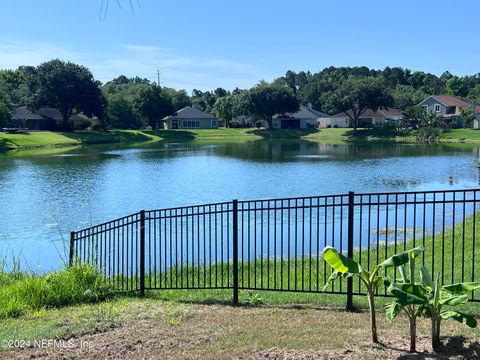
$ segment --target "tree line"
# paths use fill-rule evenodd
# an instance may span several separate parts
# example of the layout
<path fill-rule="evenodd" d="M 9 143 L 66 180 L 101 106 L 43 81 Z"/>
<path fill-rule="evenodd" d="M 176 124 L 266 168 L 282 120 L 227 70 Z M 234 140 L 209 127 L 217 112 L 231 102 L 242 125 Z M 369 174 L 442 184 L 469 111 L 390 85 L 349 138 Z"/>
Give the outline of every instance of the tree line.
<path fill-rule="evenodd" d="M 184 106 L 192 106 L 200 110 L 209 112 L 225 122 L 225 126 L 238 126 L 236 116 L 247 115 L 254 121 L 263 120 L 271 125 L 274 114 L 297 111 L 300 105 L 312 104 L 315 109 L 331 114 L 347 112 L 355 129 L 360 116 L 369 108 L 375 110 L 381 107 L 394 107 L 404 110 L 407 115 L 416 113 L 415 106 L 429 95 L 436 94 L 452 95 L 477 104 L 480 99 L 480 74 L 465 76 L 457 76 L 446 71 L 440 76 L 420 71 L 413 71 L 399 67 L 387 67 L 381 71 L 364 67 L 328 67 L 316 73 L 287 71 L 284 75 L 270 82 L 261 81 L 250 89 L 235 89 L 230 91 L 220 87 L 210 91 L 193 90 L 190 95 L 184 90 L 162 87 L 147 79 L 138 77 L 129 78 L 123 75 L 103 84 L 95 80 L 89 69 L 81 65 L 55 59 L 36 66 L 21 66 L 15 70 L 0 70 L 0 126 L 6 124 L 14 107 L 25 106 L 33 110 L 42 107 L 55 107 L 63 116 L 62 129 L 70 129 L 69 121 L 72 114 L 81 112 L 89 117 L 96 116 L 100 121 L 99 127 L 106 128 L 133 129 L 148 126 L 155 128 L 163 117 L 173 114 Z"/>

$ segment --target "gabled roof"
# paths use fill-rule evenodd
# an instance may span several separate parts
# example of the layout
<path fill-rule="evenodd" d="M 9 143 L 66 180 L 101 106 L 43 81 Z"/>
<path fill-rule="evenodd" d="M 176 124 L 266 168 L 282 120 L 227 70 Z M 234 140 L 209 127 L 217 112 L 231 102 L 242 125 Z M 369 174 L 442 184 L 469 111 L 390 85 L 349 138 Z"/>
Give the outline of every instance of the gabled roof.
<path fill-rule="evenodd" d="M 182 109 L 177 111 L 175 115 L 168 116 L 163 119 L 163 120 L 172 119 L 212 119 L 216 118 L 212 115 L 194 108 L 189 106 L 187 106 Z"/>
<path fill-rule="evenodd" d="M 20 106 L 22 107 L 15 108 L 12 113 L 11 118 L 11 120 L 41 120 L 45 119 L 42 116 L 31 111 L 25 106 Z"/>
<path fill-rule="evenodd" d="M 48 118 L 56 120 L 63 120 L 63 117 L 61 113 L 57 109 L 49 107 L 44 107 L 37 110 L 36 113 L 46 118 Z"/>
<path fill-rule="evenodd" d="M 452 107 L 467 108 L 472 108 L 472 104 L 469 103 L 459 98 L 453 97 L 454 96 L 442 95 L 432 95 L 427 98 L 427 99 L 423 100 L 420 104 L 424 103 L 428 99 L 433 98 L 442 104 L 449 107 L 452 106 Z M 480 112 L 480 106 L 478 105 L 477 104 L 475 108 L 476 112 Z"/>
<path fill-rule="evenodd" d="M 371 109 L 367 109 L 359 118 L 381 118 L 394 117 L 398 117 L 403 115 L 402 111 L 400 109 L 390 108 L 380 108 L 376 111 L 375 111 Z M 349 111 L 336 114 L 331 117 L 338 117 L 353 116 L 352 112 L 349 109 Z"/>
<path fill-rule="evenodd" d="M 304 106 L 305 105 L 300 105 L 300 107 L 298 111 L 293 113 L 281 114 L 277 114 L 273 117 L 276 118 L 288 117 L 291 118 L 299 119 L 314 118 L 329 117 L 331 116 L 327 114 L 316 110 L 310 107 Z"/>

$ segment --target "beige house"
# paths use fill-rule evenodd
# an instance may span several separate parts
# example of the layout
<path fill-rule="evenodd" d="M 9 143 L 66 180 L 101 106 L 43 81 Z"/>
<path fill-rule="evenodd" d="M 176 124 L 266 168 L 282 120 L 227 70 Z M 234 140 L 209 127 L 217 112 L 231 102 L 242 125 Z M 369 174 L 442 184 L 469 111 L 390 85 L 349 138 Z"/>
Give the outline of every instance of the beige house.
<path fill-rule="evenodd" d="M 379 108 L 376 112 L 370 109 L 366 110 L 359 118 L 358 123 L 358 128 L 366 127 L 390 125 L 398 125 L 404 117 L 402 112 L 400 109 L 386 108 Z M 330 118 L 330 122 L 326 122 L 327 126 L 323 127 L 344 128 L 353 127 L 351 123 L 351 116 L 353 116 L 351 112 L 347 110 L 346 114 L 345 112 L 334 115 Z"/>
<path fill-rule="evenodd" d="M 218 128 L 218 120 L 212 115 L 189 106 L 177 111 L 175 115 L 168 116 L 163 119 L 165 129 L 214 129 Z"/>

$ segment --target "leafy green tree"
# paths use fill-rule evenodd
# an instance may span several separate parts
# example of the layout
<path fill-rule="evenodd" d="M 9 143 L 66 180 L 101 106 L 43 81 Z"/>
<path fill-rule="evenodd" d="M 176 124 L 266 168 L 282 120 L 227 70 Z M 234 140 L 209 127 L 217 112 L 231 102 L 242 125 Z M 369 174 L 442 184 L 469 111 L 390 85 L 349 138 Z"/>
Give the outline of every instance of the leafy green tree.
<path fill-rule="evenodd" d="M 381 73 L 381 74 L 386 81 L 388 85 L 389 86 L 393 88 L 398 86 L 401 85 L 405 85 L 407 84 L 407 80 L 411 73 L 411 71 L 407 69 L 404 69 L 400 67 L 386 67 Z"/>
<path fill-rule="evenodd" d="M 422 101 L 428 97 L 428 94 L 419 89 L 415 89 L 409 85 L 397 85 L 392 91 L 393 102 L 395 107 L 401 109 L 406 109 L 409 107 L 417 105 Z"/>
<path fill-rule="evenodd" d="M 269 84 L 265 82 L 261 82 L 261 83 L 252 88 L 248 93 L 248 106 L 249 114 L 253 116 L 258 116 L 267 122 L 270 130 L 272 127 L 273 116 L 276 114 L 288 113 L 297 111 L 299 108 L 299 104 L 292 90 L 283 86 Z"/>
<path fill-rule="evenodd" d="M 200 90 L 196 89 L 193 89 L 191 97 L 192 105 L 194 107 L 202 111 L 209 112 L 210 112 L 216 100 L 216 98 L 214 94 L 213 94 L 209 91 L 204 92 Z"/>
<path fill-rule="evenodd" d="M 358 126 L 358 119 L 363 113 L 369 109 L 376 110 L 381 107 L 388 107 L 393 105 L 393 99 L 386 88 L 385 83 L 382 79 L 369 76 L 370 77 L 350 77 L 342 83 L 338 89 L 330 94 L 327 99 L 330 109 L 334 112 L 344 112 L 350 119 L 355 131 Z"/>
<path fill-rule="evenodd" d="M 107 116 L 109 125 L 114 128 L 125 129 L 138 128 L 142 128 L 142 120 L 140 115 L 138 111 L 131 100 L 119 93 L 113 95 L 108 98 L 108 109 Z"/>
<path fill-rule="evenodd" d="M 63 120 L 63 129 L 69 129 L 69 119 L 74 111 L 82 111 L 88 116 L 94 115 L 100 118 L 104 115 L 106 104 L 103 94 L 100 89 L 100 83 L 94 80 L 93 75 L 86 67 L 69 62 L 66 62 L 56 59 L 43 63 L 37 67 L 36 72 L 38 80 L 38 87 L 33 94 L 35 107 L 40 107 L 47 106 L 56 108 L 62 114 Z"/>
<path fill-rule="evenodd" d="M 442 129 L 445 125 L 443 119 L 441 115 L 435 112 L 423 109 L 417 114 L 418 118 L 418 130 L 416 135 L 418 140 L 422 142 L 428 143 L 436 140 L 440 136 Z"/>
<path fill-rule="evenodd" d="M 446 92 L 449 95 L 460 97 L 467 97 L 470 89 L 465 79 L 457 76 L 453 76 L 448 80 L 447 81 L 445 86 Z"/>
<path fill-rule="evenodd" d="M 166 116 L 171 115 L 175 112 L 174 110 L 172 98 L 167 93 L 163 91 L 161 87 L 154 84 L 152 85 L 143 85 L 140 89 L 137 97 L 136 98 L 136 104 L 139 111 L 148 121 L 149 125 L 155 130 L 159 121 Z"/>
<path fill-rule="evenodd" d="M 473 87 L 469 89 L 469 92 L 467 97 L 467 101 L 473 104 L 477 104 L 476 105 L 480 104 L 480 84 L 478 84 Z"/>
<path fill-rule="evenodd" d="M 419 105 L 415 105 L 411 106 L 407 106 L 404 110 L 403 112 L 406 122 L 408 123 L 414 128 L 418 128 L 420 123 L 420 120 L 423 115 L 425 111 L 425 108 Z"/>
<path fill-rule="evenodd" d="M 163 87 L 162 90 L 172 98 L 172 101 L 175 112 L 187 106 L 191 106 L 192 104 L 191 100 L 186 91 L 184 90 L 176 90 L 171 88 L 167 88 Z"/>
<path fill-rule="evenodd" d="M 460 110 L 460 114 L 462 121 L 463 127 L 465 128 L 472 127 L 472 124 L 475 119 L 476 119 L 476 115 L 472 108 L 461 108 Z"/>
<path fill-rule="evenodd" d="M 225 126 L 228 127 L 231 120 L 234 119 L 234 100 L 235 96 L 230 95 L 230 96 L 221 97 L 217 99 L 212 109 L 212 114 L 218 118 L 225 120 Z"/>
<path fill-rule="evenodd" d="M 2 99 L 2 95 L 0 92 L 0 129 L 6 126 L 9 119 L 10 120 L 11 115 L 10 108 L 5 100 L 6 99 Z"/>

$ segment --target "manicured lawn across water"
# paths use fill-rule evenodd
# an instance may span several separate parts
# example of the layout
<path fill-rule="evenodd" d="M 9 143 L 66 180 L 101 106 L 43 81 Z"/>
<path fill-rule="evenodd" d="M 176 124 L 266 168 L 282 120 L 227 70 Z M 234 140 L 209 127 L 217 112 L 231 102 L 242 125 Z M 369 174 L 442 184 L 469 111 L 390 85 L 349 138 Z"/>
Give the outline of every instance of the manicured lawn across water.
<path fill-rule="evenodd" d="M 343 144 L 355 142 L 398 142 L 413 143 L 417 141 L 413 135 L 402 136 L 389 134 L 383 134 L 367 129 L 359 129 L 356 133 L 351 129 L 332 128 L 324 129 L 289 130 L 278 130 L 270 131 L 251 129 L 220 128 L 218 129 L 160 130 L 121 130 L 99 131 L 78 131 L 70 133 L 39 131 L 33 131 L 28 134 L 10 134 L 0 133 L 0 152 L 11 150 L 23 150 L 36 148 L 69 147 L 88 144 L 120 143 L 133 144 L 164 140 L 169 141 L 186 141 L 190 140 L 212 142 L 237 142 L 264 139 L 301 139 L 328 144 Z M 443 133 L 438 141 L 442 142 L 480 143 L 480 131 L 468 129 L 452 129 Z"/>

